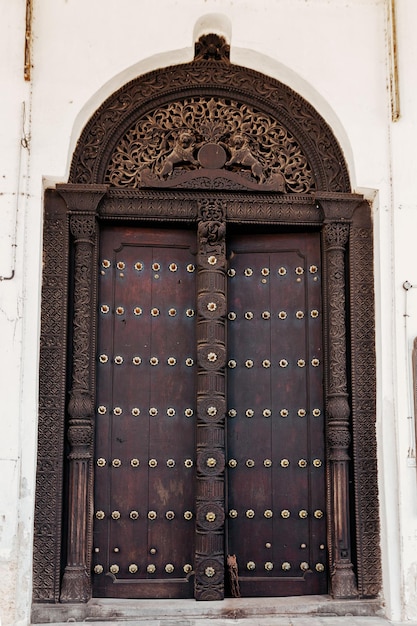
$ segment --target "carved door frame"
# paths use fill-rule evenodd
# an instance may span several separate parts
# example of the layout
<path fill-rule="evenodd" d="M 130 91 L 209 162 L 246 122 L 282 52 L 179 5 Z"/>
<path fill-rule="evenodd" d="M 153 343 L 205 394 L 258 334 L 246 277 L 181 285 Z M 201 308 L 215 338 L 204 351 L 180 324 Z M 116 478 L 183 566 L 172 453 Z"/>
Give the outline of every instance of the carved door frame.
<path fill-rule="evenodd" d="M 225 231 L 228 223 L 271 226 L 322 232 L 328 518 L 330 589 L 334 598 L 376 597 L 381 583 L 375 427 L 375 379 L 372 228 L 370 208 L 360 195 L 351 194 L 344 158 L 328 125 L 308 103 L 282 84 L 257 72 L 229 64 L 227 46 L 217 36 L 208 36 L 198 41 L 194 62 L 142 76 L 115 93 L 96 112 L 82 134 L 74 155 L 69 183 L 47 191 L 45 205 L 38 462 L 36 494 L 34 564 L 34 602 L 86 602 L 91 596 L 91 576 L 94 415 L 98 231 L 103 221 L 139 220 L 143 223 L 195 224 L 198 235 L 198 287 L 197 494 L 196 598 L 206 600 L 222 598 L 222 585 L 215 574 L 225 558 L 219 541 L 225 516 L 220 495 L 224 479 L 224 462 L 220 444 L 225 412 L 224 385 L 225 345 L 216 332 L 225 322 Z M 139 119 L 149 119 L 153 111 L 200 99 L 210 123 L 211 147 L 216 143 L 216 114 L 209 111 L 225 106 L 267 116 L 283 128 L 282 151 L 288 139 L 286 167 L 244 171 L 212 166 L 216 150 L 204 148 L 208 154 L 173 178 L 156 177 L 149 168 L 125 182 L 123 167 L 109 168 L 120 151 L 120 142 Z M 304 189 L 291 186 L 296 177 L 288 156 L 294 146 L 300 147 Z M 207 508 L 216 508 L 218 524 L 208 530 L 201 521 Z M 208 318 L 202 312 L 206 298 L 217 301 L 217 314 Z M 214 477 L 207 471 L 206 454 L 218 460 Z M 207 420 L 207 406 L 216 408 L 218 420 Z M 65 485 L 67 516 L 63 521 L 62 491 Z M 208 366 L 207 355 L 214 350 L 218 358 Z"/>

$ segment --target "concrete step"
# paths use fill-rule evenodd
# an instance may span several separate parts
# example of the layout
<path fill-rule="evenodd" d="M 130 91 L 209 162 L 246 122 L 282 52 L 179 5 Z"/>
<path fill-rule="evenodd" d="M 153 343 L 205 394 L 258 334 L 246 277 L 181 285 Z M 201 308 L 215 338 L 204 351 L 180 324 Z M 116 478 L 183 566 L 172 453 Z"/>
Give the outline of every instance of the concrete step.
<path fill-rule="evenodd" d="M 401 626 L 399 622 L 394 623 L 378 617 L 337 616 L 317 617 L 306 616 L 302 617 L 284 617 L 279 617 L 259 618 L 253 617 L 238 619 L 190 619 L 179 617 L 173 619 L 169 618 L 165 619 L 150 619 L 146 617 L 132 621 L 112 621 L 112 626 L 157 626 L 391 626 Z M 109 626 L 109 621 L 92 621 L 88 620 L 81 623 L 97 626 Z M 68 622 L 40 624 L 36 626 L 68 626 Z M 403 626 L 416 626 L 416 622 L 408 622 Z"/>

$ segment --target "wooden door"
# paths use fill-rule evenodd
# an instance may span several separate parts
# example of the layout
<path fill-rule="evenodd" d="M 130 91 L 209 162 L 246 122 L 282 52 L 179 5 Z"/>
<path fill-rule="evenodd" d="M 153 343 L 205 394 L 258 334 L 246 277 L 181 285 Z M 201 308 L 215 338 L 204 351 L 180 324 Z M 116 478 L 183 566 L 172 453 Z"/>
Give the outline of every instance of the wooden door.
<path fill-rule="evenodd" d="M 195 325 L 196 291 L 196 232 L 187 230 L 109 226 L 102 230 L 99 263 L 99 330 L 98 334 L 93 576 L 94 596 L 145 598 L 193 598 L 195 511 L 196 346 Z M 241 596 L 271 596 L 327 593 L 325 500 L 320 257 L 319 233 L 232 236 L 228 243 L 228 365 L 227 470 L 225 552 L 237 555 Z"/>
<path fill-rule="evenodd" d="M 243 596 L 279 596 L 327 593 L 325 504 L 322 342 L 320 264 L 320 241 L 318 233 L 307 234 L 250 235 L 231 238 L 229 242 L 228 327 L 228 516 L 227 553 L 236 555 L 239 568 L 240 591 Z"/>

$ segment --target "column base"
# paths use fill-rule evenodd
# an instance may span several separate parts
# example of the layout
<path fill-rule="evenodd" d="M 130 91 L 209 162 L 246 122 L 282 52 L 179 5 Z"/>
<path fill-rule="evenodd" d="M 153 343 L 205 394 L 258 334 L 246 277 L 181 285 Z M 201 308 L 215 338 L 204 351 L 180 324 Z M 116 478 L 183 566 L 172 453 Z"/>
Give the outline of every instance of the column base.
<path fill-rule="evenodd" d="M 345 599 L 358 597 L 358 593 L 355 575 L 353 571 L 353 564 L 349 562 L 347 563 L 336 563 L 331 577 L 331 594 L 334 599 Z"/>
<path fill-rule="evenodd" d="M 66 566 L 63 578 L 60 599 L 60 603 L 85 603 L 91 598 L 90 582 L 88 574 L 85 566 Z"/>

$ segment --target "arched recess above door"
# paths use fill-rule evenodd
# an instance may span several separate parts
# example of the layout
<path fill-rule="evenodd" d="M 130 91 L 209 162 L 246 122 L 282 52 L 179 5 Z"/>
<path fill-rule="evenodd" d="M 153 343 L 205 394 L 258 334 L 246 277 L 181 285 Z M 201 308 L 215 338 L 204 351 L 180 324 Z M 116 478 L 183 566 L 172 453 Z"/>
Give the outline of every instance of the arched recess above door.
<path fill-rule="evenodd" d="M 335 471 L 329 481 L 329 510 L 335 520 L 345 519 L 330 528 L 332 593 L 336 597 L 377 597 L 381 584 L 375 428 L 375 403 L 372 227 L 369 208 L 360 195 L 351 194 L 349 176 L 341 149 L 328 124 L 307 101 L 286 86 L 255 71 L 231 64 L 224 39 L 208 34 L 197 43 L 194 62 L 163 69 L 142 76 L 122 87 L 103 103 L 85 127 L 74 152 L 68 184 L 46 191 L 40 384 L 39 436 L 34 559 L 34 602 L 84 602 L 90 597 L 91 517 L 83 515 L 91 505 L 91 454 L 94 393 L 94 343 L 97 305 L 96 274 L 97 234 L 103 220 L 175 221 L 199 224 L 201 245 L 212 223 L 229 222 L 321 231 L 325 285 L 323 293 L 327 319 L 324 326 L 327 380 L 328 458 Z M 68 546 L 61 535 L 65 436 L 70 446 L 69 461 L 74 465 L 72 504 L 83 513 L 82 529 L 70 527 Z M 62 562 L 71 546 L 71 537 L 82 537 L 81 563 L 68 561 L 62 585 Z M 338 509 L 339 487 L 345 488 L 345 510 L 350 509 L 355 531 L 350 535 L 348 515 Z M 336 556 L 340 535 L 352 541 L 353 560 L 346 549 Z M 71 345 L 67 337 L 67 310 L 62 302 L 71 302 L 72 328 Z M 73 370 L 69 397 L 66 382 L 71 361 Z M 350 503 L 346 481 L 353 483 Z M 182 201 L 174 206 L 172 195 Z M 337 473 L 343 464 L 345 474 Z"/>

